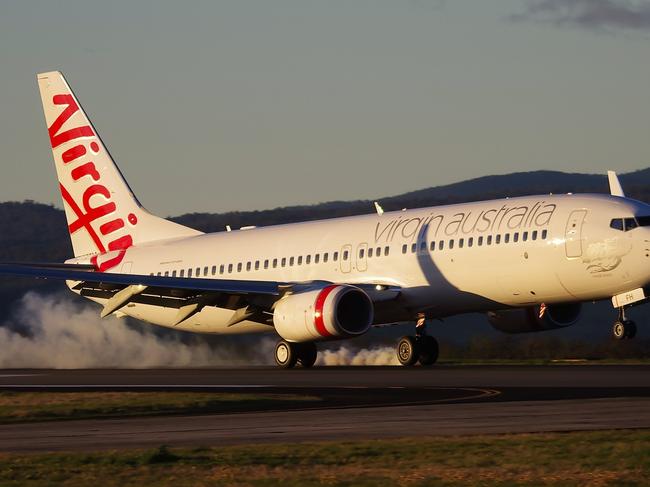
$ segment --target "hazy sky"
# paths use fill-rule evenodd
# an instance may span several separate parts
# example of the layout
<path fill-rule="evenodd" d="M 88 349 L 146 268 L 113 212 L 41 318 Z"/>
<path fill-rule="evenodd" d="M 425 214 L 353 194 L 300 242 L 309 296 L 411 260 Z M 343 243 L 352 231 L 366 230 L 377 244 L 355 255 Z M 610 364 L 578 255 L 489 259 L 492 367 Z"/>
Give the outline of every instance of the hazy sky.
<path fill-rule="evenodd" d="M 32 199 L 61 206 L 35 76 L 37 72 L 62 69 L 143 205 L 157 213 L 171 216 L 185 212 L 262 209 L 285 205 L 386 196 L 489 174 L 540 169 L 598 172 L 613 168 L 622 172 L 650 166 L 650 1 L 621 0 L 400 0 L 64 1 L 6 1 L 0 1 L 0 142 L 3 172 L 0 181 L 0 200 Z"/>

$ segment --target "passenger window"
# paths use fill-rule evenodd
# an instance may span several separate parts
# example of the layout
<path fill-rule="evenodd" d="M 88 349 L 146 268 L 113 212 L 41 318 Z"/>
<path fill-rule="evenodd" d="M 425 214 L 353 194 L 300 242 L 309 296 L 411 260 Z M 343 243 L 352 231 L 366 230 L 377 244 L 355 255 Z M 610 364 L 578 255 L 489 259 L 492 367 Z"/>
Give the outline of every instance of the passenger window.
<path fill-rule="evenodd" d="M 451 239 L 449 242 L 449 249 L 453 249 L 454 247 L 454 239 Z"/>
<path fill-rule="evenodd" d="M 264 269 L 268 269 L 269 265 L 269 261 L 270 260 L 266 259 L 264 261 Z"/>
<path fill-rule="evenodd" d="M 373 248 L 369 248 L 368 251 L 368 257 L 371 258 L 373 257 Z"/>
<path fill-rule="evenodd" d="M 504 243 L 509 243 L 510 239 L 510 234 L 508 233 L 507 232 L 504 236 Z"/>
<path fill-rule="evenodd" d="M 254 267 L 256 271 L 259 270 L 260 266 L 260 262 L 258 259 L 256 262 L 255 260 L 255 265 Z"/>
<path fill-rule="evenodd" d="M 294 261 L 295 261 L 294 257 L 290 257 L 289 262 L 289 266 L 293 266 L 294 265 Z"/>
<path fill-rule="evenodd" d="M 190 267 L 190 269 L 188 269 L 188 277 L 192 277 L 193 273 L 193 271 Z"/>
<path fill-rule="evenodd" d="M 546 240 L 548 234 L 547 230 L 543 230 L 541 236 L 542 240 Z"/>
<path fill-rule="evenodd" d="M 306 265 L 309 265 L 311 262 L 311 255 L 307 255 L 306 258 Z"/>
<path fill-rule="evenodd" d="M 527 241 L 528 239 L 528 232 L 523 232 L 522 237 L 522 241 Z"/>
<path fill-rule="evenodd" d="M 411 252 L 414 253 L 416 252 L 417 248 L 417 244 L 413 243 L 411 246 Z"/>
<path fill-rule="evenodd" d="M 180 271 L 180 277 L 184 277 L 185 271 L 186 270 L 182 269 Z"/>
<path fill-rule="evenodd" d="M 328 262 L 329 256 L 327 252 L 323 254 L 323 262 L 326 263 Z"/>
<path fill-rule="evenodd" d="M 487 242 L 486 242 L 488 246 L 492 245 L 492 235 L 488 235 L 487 238 Z"/>
<path fill-rule="evenodd" d="M 157 272 L 157 276 L 161 276 L 161 272 Z"/>
<path fill-rule="evenodd" d="M 169 271 L 165 271 L 164 275 L 165 277 L 169 277 Z"/>
<path fill-rule="evenodd" d="M 237 264 L 237 272 L 241 272 L 243 268 L 243 264 L 241 262 Z"/>
<path fill-rule="evenodd" d="M 228 273 L 232 273 L 233 271 L 233 265 L 232 263 L 228 265 Z"/>
<path fill-rule="evenodd" d="M 537 240 L 538 233 L 536 230 L 532 232 L 531 236 L 531 240 Z"/>
<path fill-rule="evenodd" d="M 251 263 L 250 261 L 246 263 L 246 271 L 250 271 L 251 269 Z"/>
<path fill-rule="evenodd" d="M 172 277 L 177 277 L 177 272 L 178 271 L 174 270 L 172 272 Z"/>
<path fill-rule="evenodd" d="M 215 265 L 213 266 L 212 267 L 212 275 L 216 275 L 217 271 L 217 266 Z"/>
<path fill-rule="evenodd" d="M 343 260 L 346 261 L 347 261 L 349 256 L 349 253 L 346 249 L 343 253 Z"/>
<path fill-rule="evenodd" d="M 273 258 L 273 268 L 277 268 L 278 260 L 276 257 L 274 260 Z"/>
<path fill-rule="evenodd" d="M 464 238 L 460 238 L 459 241 L 459 248 L 463 248 L 464 246 Z"/>
<path fill-rule="evenodd" d="M 339 252 L 337 251 L 333 253 L 333 261 L 336 262 L 338 261 L 339 256 Z"/>
<path fill-rule="evenodd" d="M 206 276 L 208 275 L 208 268 L 209 270 L 208 266 L 205 266 L 203 270 L 203 275 Z"/>
<path fill-rule="evenodd" d="M 302 256 L 298 256 L 297 263 L 297 265 L 302 265 L 303 259 L 303 257 Z"/>
<path fill-rule="evenodd" d="M 478 243 L 477 241 L 478 246 L 482 246 L 483 244 L 484 237 L 483 236 L 479 236 L 478 239 Z"/>
<path fill-rule="evenodd" d="M 389 254 L 389 250 L 390 250 L 389 246 L 385 246 L 384 251 L 384 256 L 388 256 Z M 379 257 L 381 248 L 378 248 L 377 254 Z"/>
<path fill-rule="evenodd" d="M 440 242 L 439 240 L 439 244 L 438 246 L 439 250 L 443 250 L 444 248 L 444 242 L 442 239 Z"/>
<path fill-rule="evenodd" d="M 360 249 L 359 252 L 359 258 L 362 259 L 364 258 L 365 253 L 364 249 Z"/>
<path fill-rule="evenodd" d="M 200 276 L 200 269 L 198 266 L 196 269 L 195 276 L 198 277 Z"/>
<path fill-rule="evenodd" d="M 513 240 L 514 242 L 518 242 L 519 237 L 519 233 L 517 232 L 515 232 L 513 236 Z"/>
<path fill-rule="evenodd" d="M 315 254 L 314 259 L 314 263 L 317 264 L 319 263 L 320 259 L 320 254 Z"/>
<path fill-rule="evenodd" d="M 222 265 L 220 265 L 219 272 L 220 274 L 224 274 L 225 267 L 222 263 Z"/>
<path fill-rule="evenodd" d="M 285 267 L 286 265 L 286 258 L 282 258 L 281 261 L 281 267 Z"/>
<path fill-rule="evenodd" d="M 501 240 L 501 235 L 499 234 L 497 234 L 495 238 L 495 244 L 500 244 Z"/>
<path fill-rule="evenodd" d="M 470 237 L 468 240 L 468 247 L 472 247 L 473 245 L 473 237 Z"/>
<path fill-rule="evenodd" d="M 407 248 L 408 248 L 406 244 L 405 243 L 402 247 L 402 253 L 405 254 L 407 253 Z"/>
<path fill-rule="evenodd" d="M 430 246 L 430 251 L 435 251 L 436 243 L 435 241 L 431 241 Z"/>
<path fill-rule="evenodd" d="M 420 252 L 422 253 L 426 252 L 427 248 L 427 245 L 425 241 L 422 241 L 420 244 Z"/>

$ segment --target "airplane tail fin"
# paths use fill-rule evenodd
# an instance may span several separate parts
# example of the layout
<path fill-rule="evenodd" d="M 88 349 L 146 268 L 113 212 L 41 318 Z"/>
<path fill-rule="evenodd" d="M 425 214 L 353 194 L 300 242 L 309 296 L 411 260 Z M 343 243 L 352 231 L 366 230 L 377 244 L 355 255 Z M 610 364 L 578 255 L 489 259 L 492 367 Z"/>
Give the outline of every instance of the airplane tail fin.
<path fill-rule="evenodd" d="M 152 215 L 141 206 L 61 73 L 57 71 L 38 74 L 38 82 L 61 193 L 75 257 L 94 255 L 94 262 L 100 270 L 106 270 L 120 263 L 128 247 L 151 241 L 199 235 L 201 232 Z M 97 262 L 97 256 L 102 254 L 101 263 Z"/>

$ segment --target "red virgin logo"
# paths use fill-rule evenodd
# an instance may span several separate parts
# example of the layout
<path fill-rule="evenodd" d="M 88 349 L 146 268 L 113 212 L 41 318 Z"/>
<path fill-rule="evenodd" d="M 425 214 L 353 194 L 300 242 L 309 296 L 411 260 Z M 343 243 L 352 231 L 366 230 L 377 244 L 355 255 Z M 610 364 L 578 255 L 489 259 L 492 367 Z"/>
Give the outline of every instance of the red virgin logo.
<path fill-rule="evenodd" d="M 52 150 L 65 143 L 78 140 L 77 144 L 61 153 L 61 160 L 56 162 L 69 170 L 73 185 L 82 185 L 79 192 L 76 186 L 72 188 L 74 194 L 81 194 L 80 201 L 76 201 L 69 190 L 60 182 L 60 188 L 64 201 L 78 218 L 68 226 L 71 235 L 82 229 L 88 233 L 99 253 L 108 255 L 99 255 L 92 258 L 92 262 L 99 271 L 105 271 L 120 264 L 126 253 L 126 249 L 133 245 L 132 236 L 124 231 L 125 225 L 124 219 L 117 217 L 109 219 L 107 218 L 117 212 L 116 202 L 111 201 L 111 193 L 101 180 L 101 175 L 92 159 L 99 154 L 101 148 L 97 141 L 97 136 L 89 125 L 68 129 L 61 131 L 63 127 L 72 116 L 79 111 L 79 107 L 71 94 L 60 94 L 53 97 L 53 105 L 61 105 L 65 107 L 48 129 Z M 95 207 L 91 201 L 95 195 L 101 195 L 105 201 Z M 128 216 L 129 223 L 133 225 L 137 223 L 137 218 L 133 213 Z M 101 217 L 109 220 L 97 227 L 95 223 Z"/>

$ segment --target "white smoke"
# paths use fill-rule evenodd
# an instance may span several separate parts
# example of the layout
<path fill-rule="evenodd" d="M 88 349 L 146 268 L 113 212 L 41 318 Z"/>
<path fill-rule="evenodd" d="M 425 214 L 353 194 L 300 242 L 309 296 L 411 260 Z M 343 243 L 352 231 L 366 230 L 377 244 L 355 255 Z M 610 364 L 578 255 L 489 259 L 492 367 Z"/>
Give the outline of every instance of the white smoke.
<path fill-rule="evenodd" d="M 274 363 L 274 349 L 277 337 L 255 337 L 236 343 L 231 340 L 218 338 L 209 343 L 199 336 L 179 335 L 172 333 L 155 333 L 161 329 L 154 326 L 131 327 L 126 320 L 110 317 L 101 320 L 98 306 L 67 295 L 45 295 L 32 292 L 26 294 L 10 320 L 0 327 L 0 368 L 51 368 L 62 369 L 85 368 L 135 368 L 270 365 Z M 345 345 L 333 350 L 320 348 L 317 364 L 328 366 L 345 365 L 370 366 L 398 364 L 394 347 L 382 347 L 367 349 L 355 349 Z"/>
<path fill-rule="evenodd" d="M 399 365 L 394 347 L 381 347 L 366 349 L 352 349 L 346 346 L 342 346 L 335 350 L 323 350 L 319 352 L 317 363 L 318 365 L 335 366 L 345 365 L 364 366 Z"/>
<path fill-rule="evenodd" d="M 45 296 L 35 293 L 28 293 L 22 298 L 20 306 L 9 323 L 0 328 L 0 368 L 106 368 L 193 367 L 227 365 L 232 366 L 248 364 L 269 364 L 273 362 L 273 349 L 276 341 L 270 337 L 254 340 L 254 346 L 243 345 L 213 346 L 199 339 L 187 344 L 174 335 L 158 336 L 155 332 L 155 327 L 138 329 L 129 326 L 124 320 L 115 318 L 100 319 L 98 306 L 76 301 L 71 297 L 56 295 Z"/>

